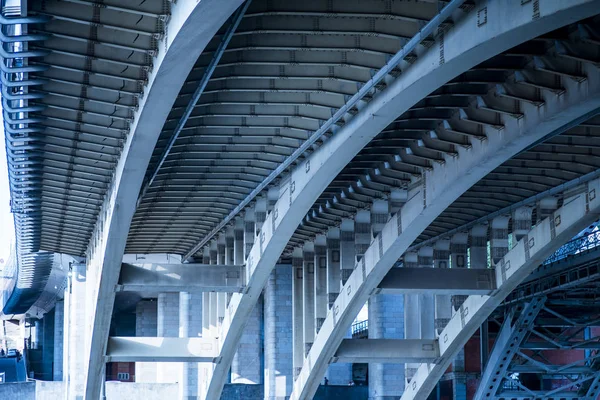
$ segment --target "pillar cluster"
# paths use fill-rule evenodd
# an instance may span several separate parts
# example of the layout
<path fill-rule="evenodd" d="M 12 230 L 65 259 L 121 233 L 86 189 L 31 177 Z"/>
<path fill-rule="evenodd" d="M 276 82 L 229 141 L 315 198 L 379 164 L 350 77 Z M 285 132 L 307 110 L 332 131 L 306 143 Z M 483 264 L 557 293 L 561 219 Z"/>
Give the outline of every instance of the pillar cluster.
<path fill-rule="evenodd" d="M 277 266 L 271 273 L 266 287 L 246 326 L 232 364 L 230 382 L 236 384 L 263 384 L 265 400 L 280 400 L 288 397 L 318 334 L 329 313 L 333 312 L 338 295 L 389 217 L 389 202 L 378 200 L 370 211 L 361 210 L 354 219 L 343 219 L 339 225 L 293 249 L 290 264 Z M 531 228 L 534 207 L 521 207 L 485 223 L 480 223 L 436 241 L 426 243 L 403 255 L 401 268 L 430 269 L 486 269 L 494 266 Z M 463 303 L 466 296 L 410 291 L 401 293 L 382 285 L 368 300 L 368 339 L 408 339 L 435 340 Z M 157 298 L 140 300 L 136 307 L 136 336 L 217 339 L 222 333 L 225 311 L 232 297 L 230 292 L 157 292 Z M 70 400 L 82 395 L 84 381 L 79 372 L 82 367 L 85 339 L 81 327 L 86 323 L 85 308 L 73 305 L 85 302 L 87 271 L 85 264 L 74 264 L 64 302 L 57 303 L 55 314 L 55 341 L 65 340 L 64 352 L 55 342 L 55 365 L 59 365 L 64 353 L 65 366 L 54 368 L 54 379 L 66 379 Z M 260 233 L 258 229 L 268 210 L 269 202 L 258 202 L 254 210 L 239 218 L 222 234 L 213 239 L 201 252 L 202 267 L 244 265 L 250 248 Z M 210 362 L 136 362 L 136 382 L 178 383 L 180 399 L 195 399 L 204 395 L 213 366 Z M 419 363 L 384 364 L 380 362 L 368 363 L 369 399 L 386 400 L 400 397 L 419 367 Z M 326 384 L 346 386 L 354 380 L 352 364 L 334 362 L 327 367 Z M 465 394 L 464 352 L 460 352 L 454 361 L 454 393 L 459 397 Z M 548 213 L 558 202 L 541 201 L 535 213 Z M 232 272 L 231 280 L 247 273 L 241 268 Z M 241 276 L 242 291 L 248 279 Z M 345 339 L 352 339 L 352 330 L 345 334 Z"/>

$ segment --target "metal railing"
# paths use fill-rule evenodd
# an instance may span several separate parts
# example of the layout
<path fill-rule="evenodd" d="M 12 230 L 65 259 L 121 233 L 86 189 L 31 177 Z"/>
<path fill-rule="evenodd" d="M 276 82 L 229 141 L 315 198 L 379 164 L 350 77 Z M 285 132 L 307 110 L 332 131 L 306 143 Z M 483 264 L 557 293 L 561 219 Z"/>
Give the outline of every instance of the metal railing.
<path fill-rule="evenodd" d="M 353 338 L 358 336 L 362 336 L 368 332 L 368 320 L 362 320 L 364 321 L 359 321 L 353 324 L 351 328 Z"/>
<path fill-rule="evenodd" d="M 573 239 L 562 246 L 554 253 L 544 261 L 543 265 L 548 265 L 564 259 L 568 257 L 594 248 L 600 245 L 600 231 L 596 231 Z"/>

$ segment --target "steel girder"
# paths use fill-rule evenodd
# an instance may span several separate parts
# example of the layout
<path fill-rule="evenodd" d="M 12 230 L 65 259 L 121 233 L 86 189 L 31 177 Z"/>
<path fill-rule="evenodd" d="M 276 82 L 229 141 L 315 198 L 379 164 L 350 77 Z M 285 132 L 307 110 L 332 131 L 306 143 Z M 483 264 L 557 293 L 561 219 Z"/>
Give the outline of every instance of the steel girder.
<path fill-rule="evenodd" d="M 148 76 L 148 86 L 137 113 L 117 164 L 112 184 L 107 194 L 87 252 L 88 273 L 88 284 L 92 285 L 87 308 L 89 319 L 89 330 L 85 358 L 86 398 L 94 399 L 99 397 L 102 385 L 109 328 L 115 297 L 114 288 L 118 281 L 127 236 L 145 171 L 162 126 L 183 82 L 201 52 L 220 27 L 239 5 L 242 0 L 222 1 L 204 0 L 200 3 L 182 2 L 174 7 L 168 25 L 168 34 L 158 42 L 159 50 L 154 62 L 154 69 Z"/>
<path fill-rule="evenodd" d="M 215 366 L 215 372 L 209 388 L 208 397 L 214 397 L 219 395 L 227 371 L 229 358 L 233 356 L 243 326 L 255 300 L 279 255 L 281 247 L 286 245 L 285 240 L 302 210 L 307 210 L 320 191 L 317 187 L 324 188 L 331 180 L 331 170 L 334 165 L 337 172 L 345 164 L 342 159 L 357 153 L 363 145 L 358 136 L 351 136 L 355 129 L 368 122 L 363 118 L 385 103 L 378 103 L 377 99 L 386 99 L 385 107 L 391 106 L 394 101 L 390 94 L 401 87 L 413 90 L 417 87 L 402 83 L 405 78 L 408 82 L 417 77 L 413 74 L 403 74 L 364 109 L 357 114 L 355 118 L 308 158 L 308 160 L 292 171 L 291 178 L 278 193 L 285 193 L 273 207 L 273 211 L 268 215 L 260 231 L 260 235 L 252 250 L 248 259 L 247 269 L 249 276 L 248 293 L 241 295 L 233 295 L 223 324 L 221 337 L 222 361 Z M 389 120 L 374 118 L 370 122 L 382 128 L 394 118 L 381 110 L 371 115 L 384 116 Z M 435 74 L 429 74 L 429 83 L 433 83 Z M 403 91 L 404 99 L 410 98 L 407 91 Z M 345 155 L 338 150 L 343 143 Z M 482 147 L 478 144 L 472 147 L 479 151 Z M 402 109 L 396 103 L 395 112 Z M 445 158 L 446 165 L 454 163 Z M 371 129 L 363 129 L 362 132 L 372 132 Z M 450 43 L 458 44 L 462 40 L 457 40 Z M 319 174 L 327 168 L 327 174 Z M 459 28 L 449 32 L 460 32 Z M 588 118 L 585 112 L 581 117 Z M 446 64 L 450 61 L 446 57 Z M 428 185 L 428 192 L 432 187 Z M 355 140 L 345 140 L 351 138 Z"/>

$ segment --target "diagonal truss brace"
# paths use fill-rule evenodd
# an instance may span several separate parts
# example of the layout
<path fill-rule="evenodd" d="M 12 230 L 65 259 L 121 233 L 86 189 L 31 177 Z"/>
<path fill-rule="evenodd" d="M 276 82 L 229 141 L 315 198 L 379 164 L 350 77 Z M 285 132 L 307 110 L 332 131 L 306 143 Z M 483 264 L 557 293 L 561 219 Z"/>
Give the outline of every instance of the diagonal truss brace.
<path fill-rule="evenodd" d="M 482 375 L 481 382 L 475 395 L 473 400 L 482 400 L 492 398 L 495 396 L 507 372 L 511 361 L 519 349 L 520 345 L 528 335 L 530 328 L 546 301 L 546 297 L 535 297 L 530 302 L 517 306 L 521 310 L 517 312 L 516 319 L 511 316 L 507 316 L 500 330 L 485 370 Z"/>

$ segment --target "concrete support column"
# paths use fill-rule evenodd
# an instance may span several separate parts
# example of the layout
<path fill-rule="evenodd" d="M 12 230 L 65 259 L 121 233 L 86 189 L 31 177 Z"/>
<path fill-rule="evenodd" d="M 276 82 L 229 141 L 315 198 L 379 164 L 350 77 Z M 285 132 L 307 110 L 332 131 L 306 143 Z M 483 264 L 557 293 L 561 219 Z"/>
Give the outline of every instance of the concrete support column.
<path fill-rule="evenodd" d="M 304 354 L 308 354 L 313 343 L 315 334 L 315 316 L 314 312 L 315 308 L 315 282 L 315 264 L 314 262 L 315 258 L 314 243 L 308 242 L 304 244 L 303 253 L 303 328 Z"/>
<path fill-rule="evenodd" d="M 509 247 L 508 228 L 510 217 L 508 216 L 500 216 L 493 219 L 491 223 L 491 236 L 490 245 L 492 265 L 494 265 L 498 262 L 508 253 Z"/>
<path fill-rule="evenodd" d="M 453 235 L 450 240 L 450 260 L 452 268 L 468 268 L 468 240 L 469 236 L 467 232 L 462 232 Z M 451 297 L 452 299 L 452 307 L 451 312 L 453 316 L 454 313 L 466 299 L 469 296 L 461 295 L 456 295 Z"/>
<path fill-rule="evenodd" d="M 225 239 L 225 254 L 224 265 L 234 265 L 235 254 L 234 241 L 235 241 L 234 234 L 234 230 L 232 226 L 226 230 Z"/>
<path fill-rule="evenodd" d="M 488 224 L 479 224 L 470 229 L 470 246 L 469 250 L 470 258 L 470 267 L 475 269 L 488 267 L 488 253 L 487 248 L 488 228 Z"/>
<path fill-rule="evenodd" d="M 327 280 L 328 308 L 331 309 L 339 293 L 342 284 L 353 270 L 355 258 L 354 247 L 353 225 L 350 220 L 344 220 L 343 227 L 350 230 L 344 234 L 346 239 L 343 243 L 345 250 L 344 254 L 342 251 L 342 243 L 341 239 L 343 232 L 338 228 L 330 228 L 327 235 Z M 352 364 L 346 363 L 335 363 L 329 365 L 328 369 L 325 375 L 330 385 L 347 385 L 352 378 Z M 351 329 L 346 333 L 346 338 L 351 338 Z M 343 263 L 342 257 L 346 257 L 346 264 Z M 347 270 L 342 270 L 344 264 L 347 266 Z M 341 276 L 346 276 L 344 281 Z"/>
<path fill-rule="evenodd" d="M 227 305 L 227 293 L 216 293 L 217 311 L 217 325 L 219 329 L 225 317 L 225 312 Z M 225 234 L 220 234 L 217 240 L 217 250 L 218 256 L 217 260 L 220 265 L 226 265 L 227 263 L 226 244 L 227 240 Z"/>
<path fill-rule="evenodd" d="M 372 239 L 371 224 L 371 212 L 368 210 L 361 210 L 356 213 L 355 219 L 355 243 L 356 255 L 358 259 L 362 258 L 365 252 L 368 248 Z"/>
<path fill-rule="evenodd" d="M 464 372 L 462 373 L 455 373 L 455 377 L 453 380 L 453 400 L 467 400 L 467 389 L 466 376 Z"/>
<path fill-rule="evenodd" d="M 352 272 L 354 268 L 356 261 L 355 234 L 355 230 L 354 221 L 349 219 L 343 219 L 340 228 L 341 241 L 340 239 L 341 273 L 341 287 L 345 284 Z"/>
<path fill-rule="evenodd" d="M 395 188 L 397 189 L 392 189 L 389 195 L 389 211 L 392 215 L 397 213 L 403 206 L 408 200 L 408 190 L 405 188 L 399 189 L 401 188 Z"/>
<path fill-rule="evenodd" d="M 466 380 L 465 371 L 465 358 L 464 347 L 456 357 L 453 362 L 453 366 L 454 378 L 452 379 L 452 383 L 453 399 L 460 400 L 466 400 L 467 392 Z"/>
<path fill-rule="evenodd" d="M 435 295 L 435 324 L 436 334 L 439 335 L 449 321 L 452 316 L 452 312 L 451 295 Z M 445 269 L 449 267 L 450 249 L 450 240 L 439 240 L 434 244 L 433 257 L 434 268 L 441 268 Z"/>
<path fill-rule="evenodd" d="M 339 385 L 344 386 L 349 384 L 353 377 L 352 364 L 350 363 L 334 363 L 330 364 L 325 375 L 328 380 L 328 385 Z M 351 331 L 349 331 L 344 338 L 347 339 L 352 339 Z"/>
<path fill-rule="evenodd" d="M 327 295 L 327 243 L 325 235 L 317 235 L 314 248 L 315 252 L 314 264 L 315 268 L 314 283 L 314 291 L 315 305 L 314 309 L 315 323 L 315 333 L 317 335 L 326 317 L 328 308 L 327 305 L 328 300 Z"/>
<path fill-rule="evenodd" d="M 229 227 L 226 232 L 225 239 L 225 265 L 234 265 L 235 259 L 235 235 L 233 227 Z M 225 304 L 226 308 L 229 304 L 232 296 L 232 293 L 226 293 L 226 300 Z"/>
<path fill-rule="evenodd" d="M 293 369 L 292 306 L 292 274 L 293 270 L 291 265 L 278 265 L 272 271 L 265 289 L 264 297 L 265 341 L 264 396 L 265 400 L 283 400 L 288 398 L 291 393 L 293 382 Z"/>
<path fill-rule="evenodd" d="M 244 260 L 248 257 L 254 243 L 255 235 L 255 220 L 254 211 L 250 206 L 250 209 L 246 210 L 244 217 Z"/>
<path fill-rule="evenodd" d="M 53 366 L 53 381 L 63 381 L 63 362 L 64 324 L 65 320 L 64 305 L 64 300 L 58 300 L 55 305 L 54 324 L 54 343 Z"/>
<path fill-rule="evenodd" d="M 212 337 L 210 326 L 210 303 L 211 297 L 209 292 L 202 292 L 202 337 Z M 203 263 L 210 264 L 210 247 L 206 246 L 203 250 Z"/>
<path fill-rule="evenodd" d="M 157 300 L 140 300 L 136 306 L 136 337 L 157 337 Z M 157 363 L 147 362 L 136 362 L 135 369 L 135 381 L 139 383 L 152 383 L 156 382 L 157 376 Z"/>
<path fill-rule="evenodd" d="M 468 256 L 467 252 L 469 236 L 467 232 L 461 232 L 453 235 L 450 240 L 450 252 L 451 268 L 466 268 L 468 263 Z M 462 348 L 453 362 L 453 371 L 457 374 L 464 372 L 464 348 Z M 452 304 L 451 315 L 453 316 L 464 302 L 468 296 L 464 295 L 456 295 L 452 297 Z M 454 378 L 453 383 L 453 391 L 463 380 Z M 466 386 L 463 388 L 465 389 L 464 393 L 466 394 Z M 457 393 L 463 393 L 460 389 Z"/>
<path fill-rule="evenodd" d="M 425 293 L 419 295 L 419 307 L 421 322 L 421 339 L 435 339 L 435 314 L 434 295 Z M 419 249 L 418 254 L 418 266 L 421 268 L 433 268 L 433 248 L 429 246 L 424 246 Z"/>
<path fill-rule="evenodd" d="M 529 232 L 532 226 L 532 221 L 533 207 L 527 206 L 523 206 L 525 207 L 520 207 L 513 211 L 512 220 L 512 233 L 513 237 L 512 244 L 513 248 L 519 240 Z"/>
<path fill-rule="evenodd" d="M 404 297 L 404 319 L 405 339 L 419 339 L 421 334 L 421 322 L 419 306 L 419 294 L 406 294 Z M 418 255 L 414 251 L 405 253 L 403 262 L 405 268 L 416 268 L 418 265 Z M 410 382 L 418 368 L 419 364 L 415 363 L 407 363 L 405 366 L 405 375 L 406 383 Z"/>
<path fill-rule="evenodd" d="M 537 221 L 536 223 L 544 219 L 553 213 L 558 207 L 558 197 L 551 196 L 541 199 L 537 204 L 537 211 L 536 213 Z"/>
<path fill-rule="evenodd" d="M 263 301 L 261 296 L 250 315 L 241 337 L 239 346 L 231 365 L 231 383 L 246 384 L 258 384 L 262 383 L 264 366 L 263 363 Z"/>
<path fill-rule="evenodd" d="M 211 263 L 210 252 L 210 248 L 209 246 L 205 246 L 202 253 L 202 262 L 205 264 L 209 264 Z"/>
<path fill-rule="evenodd" d="M 249 318 L 248 323 L 242 335 L 239 347 L 232 362 L 231 373 L 231 379 L 232 383 L 241 383 L 258 384 L 262 382 L 263 368 L 263 358 L 262 349 L 263 337 L 262 333 L 263 319 L 263 308 L 260 298 Z M 225 260 L 227 264 L 231 263 L 237 265 L 245 264 L 244 243 L 245 233 L 242 229 L 241 219 L 240 222 L 236 221 L 236 226 L 233 233 L 233 237 L 227 243 L 227 248 L 233 246 L 233 251 L 226 251 L 232 254 L 233 258 Z"/>
<path fill-rule="evenodd" d="M 234 237 L 234 252 L 233 265 L 245 265 L 245 261 L 244 236 L 244 224 L 243 219 L 239 218 L 235 220 Z M 242 284 L 246 285 L 245 275 L 245 271 L 244 271 L 242 280 Z"/>
<path fill-rule="evenodd" d="M 332 308 L 336 298 L 339 295 L 341 279 L 340 260 L 340 232 L 339 228 L 329 228 L 327 235 L 327 295 L 328 309 Z"/>
<path fill-rule="evenodd" d="M 263 224 L 266 219 L 267 211 L 267 199 L 263 197 L 257 199 L 254 209 L 255 223 L 255 233 L 254 231 L 255 238 L 259 234 Z"/>
<path fill-rule="evenodd" d="M 369 317 L 369 339 L 404 339 L 404 299 L 402 295 L 382 294 L 370 296 L 368 309 Z M 369 363 L 369 400 L 388 400 L 397 399 L 403 394 L 405 383 L 405 370 L 403 364 L 391 364 Z"/>
<path fill-rule="evenodd" d="M 292 321 L 293 341 L 293 364 L 294 380 L 296 379 L 302 368 L 304 358 L 303 333 L 303 260 L 302 249 L 298 248 L 294 250 L 292 261 L 293 270 L 292 285 L 292 311 L 293 317 Z"/>
<path fill-rule="evenodd" d="M 388 201 L 384 200 L 374 200 L 371 210 L 371 226 L 373 234 L 373 237 L 375 237 L 380 233 L 390 216 L 390 205 Z"/>
<path fill-rule="evenodd" d="M 209 295 L 209 325 L 210 333 L 211 337 L 218 337 L 218 310 L 217 293 L 210 292 Z M 216 265 L 219 263 L 219 259 L 218 244 L 216 240 L 213 240 L 210 245 L 210 265 Z"/>
<path fill-rule="evenodd" d="M 203 328 L 202 321 L 202 294 L 198 293 L 193 293 L 181 292 L 179 295 L 179 337 L 201 337 Z M 199 385 L 201 374 L 198 362 L 190 362 L 188 363 L 181 363 L 181 377 L 179 381 L 180 394 L 180 398 L 186 400 L 197 399 L 201 394 Z"/>
<path fill-rule="evenodd" d="M 255 306 L 244 329 L 240 343 L 232 364 L 231 371 L 231 383 L 254 384 L 261 384 L 263 381 L 263 372 L 264 368 L 263 357 L 263 299 L 261 295 Z"/>
<path fill-rule="evenodd" d="M 450 240 L 450 262 L 452 268 L 468 268 L 468 250 L 467 252 L 468 244 L 468 233 L 464 232 L 453 234 Z"/>
<path fill-rule="evenodd" d="M 157 337 L 179 337 L 179 293 L 161 293 L 158 295 L 157 316 Z M 157 368 L 157 383 L 172 383 L 181 381 L 180 373 L 181 369 L 181 363 L 172 363 L 160 362 Z"/>
<path fill-rule="evenodd" d="M 85 264 L 73 264 L 69 281 L 69 287 L 66 292 L 65 301 L 65 319 L 66 317 L 65 346 L 66 351 L 65 358 L 64 371 L 67 375 L 66 378 L 67 400 L 73 400 L 82 399 L 84 394 L 85 376 L 80 372 L 84 370 L 85 335 L 86 317 L 86 307 L 82 306 L 86 303 L 86 291 L 87 273 Z"/>

